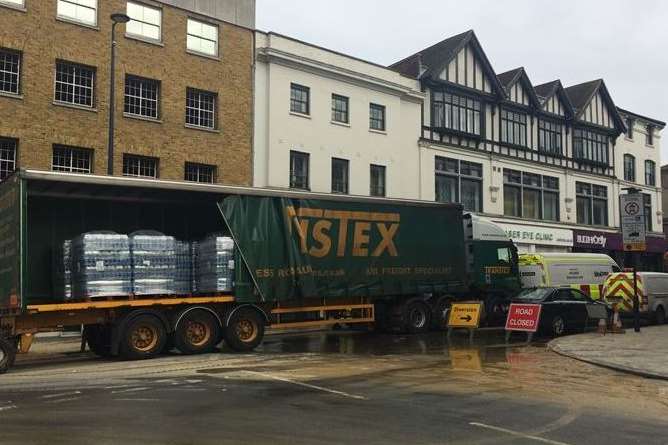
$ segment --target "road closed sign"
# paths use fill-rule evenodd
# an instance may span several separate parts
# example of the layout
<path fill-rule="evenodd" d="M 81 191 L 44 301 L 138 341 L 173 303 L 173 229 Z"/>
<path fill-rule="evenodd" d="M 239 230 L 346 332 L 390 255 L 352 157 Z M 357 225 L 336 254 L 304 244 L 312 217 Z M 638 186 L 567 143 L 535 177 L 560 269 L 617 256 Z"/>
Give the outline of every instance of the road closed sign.
<path fill-rule="evenodd" d="M 481 310 L 481 303 L 454 303 L 451 308 L 448 321 L 448 328 L 470 328 L 474 329 L 479 327 Z"/>
<path fill-rule="evenodd" d="M 541 305 L 537 304 L 520 304 L 512 303 L 509 310 L 505 328 L 508 331 L 518 331 L 534 333 L 538 330 L 541 310 Z"/>

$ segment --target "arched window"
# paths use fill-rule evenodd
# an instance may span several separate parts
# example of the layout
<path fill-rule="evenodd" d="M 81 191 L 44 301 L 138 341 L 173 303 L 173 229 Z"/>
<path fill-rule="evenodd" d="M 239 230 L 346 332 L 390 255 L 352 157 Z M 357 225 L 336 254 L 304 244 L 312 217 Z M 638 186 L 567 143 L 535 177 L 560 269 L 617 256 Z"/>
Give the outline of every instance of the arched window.
<path fill-rule="evenodd" d="M 635 157 L 629 154 L 624 154 L 624 178 L 626 181 L 635 182 L 636 178 L 635 167 Z"/>
<path fill-rule="evenodd" d="M 656 186 L 656 167 L 655 162 L 650 160 L 645 160 L 645 184 L 651 186 Z"/>

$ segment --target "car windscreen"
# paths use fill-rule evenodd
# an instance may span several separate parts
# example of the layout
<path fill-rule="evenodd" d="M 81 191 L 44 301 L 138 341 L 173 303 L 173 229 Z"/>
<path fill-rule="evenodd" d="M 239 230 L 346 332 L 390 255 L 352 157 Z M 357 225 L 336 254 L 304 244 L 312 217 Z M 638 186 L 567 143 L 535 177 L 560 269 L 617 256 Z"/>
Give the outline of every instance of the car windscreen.
<path fill-rule="evenodd" d="M 545 299 L 549 295 L 553 292 L 553 288 L 533 288 L 531 289 L 525 289 L 519 294 L 515 297 L 516 300 L 533 301 L 541 301 Z"/>

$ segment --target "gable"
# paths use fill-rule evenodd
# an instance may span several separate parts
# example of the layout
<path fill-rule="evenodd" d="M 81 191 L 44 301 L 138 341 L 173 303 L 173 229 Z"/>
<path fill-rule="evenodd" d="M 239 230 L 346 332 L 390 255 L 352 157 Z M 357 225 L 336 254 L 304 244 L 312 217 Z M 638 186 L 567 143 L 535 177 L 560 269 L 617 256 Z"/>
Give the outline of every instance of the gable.
<path fill-rule="evenodd" d="M 554 94 L 549 98 L 547 99 L 543 105 L 543 110 L 549 113 L 563 117 L 566 115 L 564 105 L 558 96 L 558 94 Z"/>
<path fill-rule="evenodd" d="M 530 105 L 529 95 L 520 81 L 516 81 L 507 91 L 508 97 L 512 102 L 528 106 Z"/>
<path fill-rule="evenodd" d="M 608 128 L 615 128 L 615 124 L 614 119 L 599 89 L 582 111 L 579 118 L 582 121 Z"/>
<path fill-rule="evenodd" d="M 441 72 L 438 77 L 442 80 L 450 82 L 487 93 L 492 93 L 492 83 L 483 68 L 483 64 L 478 58 L 470 43 L 463 47 Z"/>

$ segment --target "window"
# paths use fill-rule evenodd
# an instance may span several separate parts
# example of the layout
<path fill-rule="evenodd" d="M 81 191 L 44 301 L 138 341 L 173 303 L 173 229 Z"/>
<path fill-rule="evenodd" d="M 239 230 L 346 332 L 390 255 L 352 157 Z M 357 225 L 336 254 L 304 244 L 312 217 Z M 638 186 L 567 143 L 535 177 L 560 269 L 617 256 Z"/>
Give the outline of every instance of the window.
<path fill-rule="evenodd" d="M 574 129 L 573 136 L 574 158 L 581 161 L 587 161 L 599 164 L 608 164 L 608 136 L 603 134 L 588 130 L 578 129 Z"/>
<path fill-rule="evenodd" d="M 61 18 L 72 20 L 86 24 L 95 26 L 97 23 L 97 0 L 57 0 L 57 16 Z"/>
<path fill-rule="evenodd" d="M 342 123 L 349 124 L 349 99 L 346 97 L 334 94 L 332 96 L 332 121 Z"/>
<path fill-rule="evenodd" d="M 215 121 L 217 95 L 214 93 L 187 88 L 186 115 L 186 124 L 203 128 L 216 129 L 216 119 Z"/>
<path fill-rule="evenodd" d="M 579 182 L 576 182 L 576 194 L 577 220 L 578 224 L 589 225 L 604 226 L 608 226 L 608 205 L 607 198 L 608 196 L 607 187 Z"/>
<path fill-rule="evenodd" d="M 123 159 L 123 175 L 126 176 L 156 179 L 158 178 L 158 158 L 149 157 L 134 155 L 124 154 Z"/>
<path fill-rule="evenodd" d="M 292 83 L 291 85 L 290 106 L 290 111 L 296 113 L 307 115 L 311 114 L 310 113 L 310 88 L 300 85 Z"/>
<path fill-rule="evenodd" d="M 57 61 L 56 66 L 55 89 L 55 100 L 59 102 L 89 107 L 93 107 L 94 103 L 94 87 L 95 71 L 94 69 L 62 61 Z"/>
<path fill-rule="evenodd" d="M 126 75 L 125 96 L 125 113 L 155 119 L 159 118 L 159 81 L 142 78 Z"/>
<path fill-rule="evenodd" d="M 386 167 L 378 165 L 370 165 L 370 195 L 377 197 L 382 197 L 386 196 Z"/>
<path fill-rule="evenodd" d="M 482 212 L 482 165 L 477 163 L 462 161 L 441 157 L 436 157 L 435 162 L 436 200 L 438 202 L 461 203 L 466 211 Z"/>
<path fill-rule="evenodd" d="M 654 128 L 652 125 L 648 125 L 646 128 L 647 133 L 646 134 L 646 145 L 652 146 L 653 144 L 653 136 Z"/>
<path fill-rule="evenodd" d="M 545 153 L 557 155 L 561 155 L 563 153 L 562 134 L 563 125 L 540 119 L 539 124 L 538 134 L 539 150 Z"/>
<path fill-rule="evenodd" d="M 26 0 L 0 0 L 0 4 L 5 4 L 12 5 L 20 7 L 24 7 L 25 1 Z"/>
<path fill-rule="evenodd" d="M 5 93 L 20 94 L 20 74 L 21 56 L 18 52 L 2 49 L 0 49 L 0 91 Z"/>
<path fill-rule="evenodd" d="M 17 141 L 13 139 L 0 138 L 0 181 L 3 180 L 16 170 L 17 146 Z"/>
<path fill-rule="evenodd" d="M 290 151 L 290 188 L 309 190 L 309 173 L 310 155 L 306 153 L 295 151 Z"/>
<path fill-rule="evenodd" d="M 344 159 L 332 158 L 332 193 L 349 194 L 349 161 Z"/>
<path fill-rule="evenodd" d="M 213 184 L 215 180 L 216 167 L 211 165 L 199 164 L 186 162 L 185 167 L 185 175 L 184 180 L 189 181 L 203 183 L 208 183 Z"/>
<path fill-rule="evenodd" d="M 370 129 L 380 131 L 386 131 L 386 107 L 381 105 L 371 103 L 370 106 Z"/>
<path fill-rule="evenodd" d="M 478 100 L 464 96 L 443 92 L 434 91 L 432 98 L 432 126 L 461 132 L 473 135 L 481 136 L 481 104 Z"/>
<path fill-rule="evenodd" d="M 510 144 L 521 146 L 527 146 L 527 115 L 524 113 L 511 111 L 502 109 L 501 112 L 501 141 Z"/>
<path fill-rule="evenodd" d="M 626 134 L 627 138 L 631 139 L 632 141 L 634 134 L 634 119 L 630 118 L 627 118 L 626 122 L 627 128 L 627 132 Z"/>
<path fill-rule="evenodd" d="M 636 178 L 635 169 L 635 157 L 629 154 L 625 154 L 623 163 L 624 167 L 624 179 L 627 181 L 635 182 Z"/>
<path fill-rule="evenodd" d="M 645 160 L 645 184 L 651 186 L 656 186 L 656 169 L 655 162 L 650 160 Z"/>
<path fill-rule="evenodd" d="M 187 22 L 187 49 L 199 53 L 212 56 L 218 56 L 218 26 L 206 23 L 189 18 Z"/>
<path fill-rule="evenodd" d="M 559 212 L 560 208 L 559 201 L 559 178 L 552 177 L 506 169 L 504 169 L 504 214 L 508 216 L 555 221 L 559 221 L 560 217 Z"/>
<path fill-rule="evenodd" d="M 54 171 L 76 173 L 92 173 L 92 163 L 93 151 L 89 149 L 84 149 L 59 145 L 53 145 L 53 153 L 52 170 Z"/>
<path fill-rule="evenodd" d="M 652 200 L 650 194 L 643 194 L 645 225 L 646 231 L 651 232 L 652 230 Z"/>
<path fill-rule="evenodd" d="M 160 9 L 133 2 L 127 2 L 127 14 L 132 20 L 126 24 L 126 32 L 128 35 L 157 41 L 161 41 L 161 18 L 162 12 Z"/>

